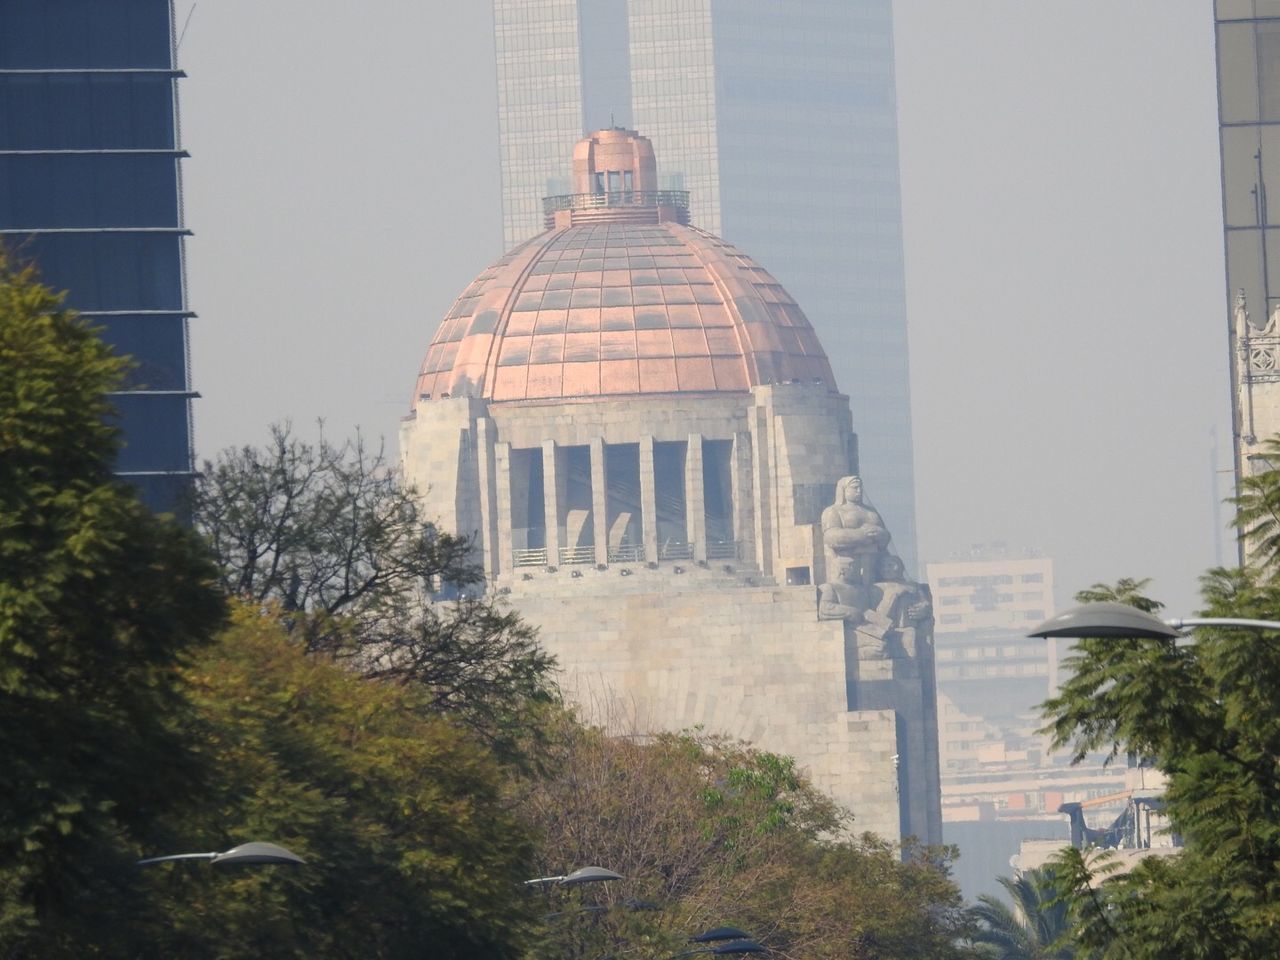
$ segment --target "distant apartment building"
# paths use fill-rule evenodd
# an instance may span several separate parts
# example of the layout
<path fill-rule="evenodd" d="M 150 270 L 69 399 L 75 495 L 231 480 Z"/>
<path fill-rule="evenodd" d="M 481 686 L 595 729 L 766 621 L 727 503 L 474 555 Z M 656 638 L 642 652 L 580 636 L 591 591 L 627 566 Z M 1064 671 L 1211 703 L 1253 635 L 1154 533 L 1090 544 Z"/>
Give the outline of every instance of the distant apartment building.
<path fill-rule="evenodd" d="M 1113 774 L 1098 768 L 1079 770 L 1053 764 L 1040 734 L 1036 708 L 1056 681 L 1057 649 L 1044 641 L 1026 638 L 1026 632 L 1054 613 L 1054 562 L 1035 551 L 1012 550 L 998 543 L 974 546 L 960 556 L 925 564 L 935 610 L 935 651 L 944 839 L 962 849 L 955 874 L 967 898 L 997 891 L 994 877 L 1009 873 L 1009 861 L 1025 839 L 1047 837 L 1065 843 L 1066 823 L 1056 810 L 1066 800 L 1081 800 L 1117 789 Z"/>
<path fill-rule="evenodd" d="M 927 571 L 937 610 L 937 635 L 951 637 L 985 631 L 1011 631 L 1021 634 L 1053 614 L 1053 560 L 1036 555 L 1009 556 L 1002 547 L 977 548 L 971 558 L 928 563 Z M 1043 649 L 1043 641 L 1037 641 L 1035 646 Z M 1008 656 L 1012 651 L 1001 651 L 1001 655 Z M 1015 675 L 1001 671 L 1002 676 Z"/>
<path fill-rule="evenodd" d="M 940 757 L 943 771 L 971 768 L 986 758 L 999 763 L 1006 753 L 1038 748 L 1038 738 L 1027 737 L 1025 718 L 1057 682 L 1058 646 L 1025 636 L 1027 631 L 1054 613 L 1053 560 L 1034 554 L 1012 554 L 999 544 L 974 549 L 969 556 L 925 565 L 934 601 L 937 682 L 939 687 Z"/>
<path fill-rule="evenodd" d="M 802 304 L 827 350 L 839 389 L 849 396 L 869 494 L 895 534 L 895 546 L 910 571 L 916 571 L 916 538 L 891 0 L 494 0 L 504 238 L 510 248 L 545 229 L 540 197 L 569 193 L 572 147 L 585 132 L 612 127 L 640 128 L 652 141 L 659 160 L 659 188 L 690 191 L 690 221 L 758 255 Z"/>
<path fill-rule="evenodd" d="M 68 293 L 66 303 L 101 328 L 105 339 L 137 364 L 114 399 L 125 438 L 116 471 L 137 486 L 144 500 L 156 510 L 173 509 L 192 477 L 189 370 L 184 265 L 179 141 L 171 0 L 0 0 L 0 241 L 13 256 L 37 262 L 44 283 Z"/>

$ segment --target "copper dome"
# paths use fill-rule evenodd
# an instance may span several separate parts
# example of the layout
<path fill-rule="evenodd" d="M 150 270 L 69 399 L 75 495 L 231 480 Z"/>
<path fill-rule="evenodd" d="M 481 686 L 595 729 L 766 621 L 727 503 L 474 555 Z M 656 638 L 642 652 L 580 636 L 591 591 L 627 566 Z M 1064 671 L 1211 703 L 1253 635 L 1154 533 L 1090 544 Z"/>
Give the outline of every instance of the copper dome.
<path fill-rule="evenodd" d="M 727 242 L 696 228 L 673 223 L 604 223 L 569 226 L 547 232 L 514 249 L 485 271 L 459 297 L 437 331 L 418 376 L 416 397 L 473 396 L 495 401 L 562 400 L 635 394 L 742 391 L 759 384 L 817 380 L 836 390 L 828 361 L 803 311 L 770 274 Z"/>

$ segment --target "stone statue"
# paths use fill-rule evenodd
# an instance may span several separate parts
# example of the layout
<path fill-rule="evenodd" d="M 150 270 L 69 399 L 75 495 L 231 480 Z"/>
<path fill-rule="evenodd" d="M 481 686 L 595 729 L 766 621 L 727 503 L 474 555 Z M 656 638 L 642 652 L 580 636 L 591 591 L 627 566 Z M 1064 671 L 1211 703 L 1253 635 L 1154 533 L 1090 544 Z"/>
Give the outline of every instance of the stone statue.
<path fill-rule="evenodd" d="M 1247 340 L 1251 332 L 1249 325 L 1250 320 L 1244 288 L 1238 288 L 1234 302 L 1233 316 L 1235 328 L 1236 339 Z"/>
<path fill-rule="evenodd" d="M 1233 312 L 1235 335 L 1238 340 L 1246 340 L 1252 337 L 1274 335 L 1280 318 L 1280 303 L 1274 304 L 1269 313 L 1264 310 L 1261 323 L 1255 322 L 1248 308 L 1245 290 L 1239 287 L 1234 299 Z"/>
<path fill-rule="evenodd" d="M 861 478 L 856 475 L 842 478 L 837 484 L 835 503 L 823 511 L 821 518 L 824 546 L 829 554 L 848 557 L 865 553 L 877 553 L 884 549 L 891 538 L 878 512 L 863 502 L 863 487 Z"/>
<path fill-rule="evenodd" d="M 860 622 L 868 611 L 874 613 L 875 603 L 865 565 L 854 558 L 837 556 L 828 563 L 828 582 L 819 586 L 819 619 L 844 619 Z"/>
<path fill-rule="evenodd" d="M 886 554 L 881 562 L 880 579 L 873 586 L 876 613 L 891 625 L 906 656 L 915 658 L 919 642 L 932 643 L 932 603 L 928 585 L 907 581 L 903 563 L 899 557 Z"/>
<path fill-rule="evenodd" d="M 829 578 L 818 589 L 818 618 L 843 620 L 853 628 L 860 660 L 915 656 L 922 638 L 927 643 L 932 629 L 932 605 L 927 586 L 907 580 L 902 560 L 888 551 L 889 533 L 877 511 L 863 502 L 861 479 L 856 476 L 842 478 L 837 485 L 836 502 L 822 513 L 821 521 Z"/>

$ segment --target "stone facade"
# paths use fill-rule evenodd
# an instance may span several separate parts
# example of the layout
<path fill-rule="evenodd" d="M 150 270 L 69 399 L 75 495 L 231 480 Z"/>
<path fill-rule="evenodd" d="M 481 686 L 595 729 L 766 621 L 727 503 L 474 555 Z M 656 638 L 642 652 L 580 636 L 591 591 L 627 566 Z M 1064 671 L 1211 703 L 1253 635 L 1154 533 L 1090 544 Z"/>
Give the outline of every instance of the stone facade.
<path fill-rule="evenodd" d="M 856 444 L 844 399 L 815 384 L 759 385 L 746 394 L 596 400 L 588 404 L 500 404 L 463 396 L 421 402 L 402 427 L 401 448 L 406 477 L 422 494 L 426 510 L 448 528 L 474 535 L 493 586 L 504 591 L 561 663 L 565 690 L 591 712 L 643 728 L 720 731 L 795 757 L 815 782 L 853 812 L 857 830 L 940 841 L 938 766 L 931 634 L 890 635 L 877 651 L 859 647 L 860 618 L 819 619 L 819 582 L 825 582 L 831 560 L 824 548 L 822 514 L 832 507 L 838 484 L 856 468 Z M 615 453 L 634 453 L 635 475 L 620 478 Z M 709 511 L 710 472 L 723 488 Z M 676 483 L 659 461 L 682 466 Z M 876 556 L 892 556 L 881 541 Z"/>

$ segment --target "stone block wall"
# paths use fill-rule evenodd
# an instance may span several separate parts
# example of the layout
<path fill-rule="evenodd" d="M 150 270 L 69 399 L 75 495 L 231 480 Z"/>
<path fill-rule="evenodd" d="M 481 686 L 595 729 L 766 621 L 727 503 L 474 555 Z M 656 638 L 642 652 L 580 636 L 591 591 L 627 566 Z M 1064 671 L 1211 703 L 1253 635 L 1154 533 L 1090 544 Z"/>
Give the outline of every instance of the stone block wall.
<path fill-rule="evenodd" d="M 576 578 L 562 572 L 506 582 L 511 602 L 528 621 L 540 628 L 542 642 L 559 659 L 566 695 L 599 721 L 643 731 L 701 728 L 747 740 L 764 749 L 793 756 L 816 784 L 855 814 L 854 829 L 897 839 L 904 827 L 899 808 L 897 759 L 909 755 L 896 706 L 849 711 L 843 622 L 817 620 L 813 587 L 775 587 L 748 570 L 730 573 L 691 567 L 683 574 L 640 568 L 623 577 L 618 569 L 584 571 Z"/>

